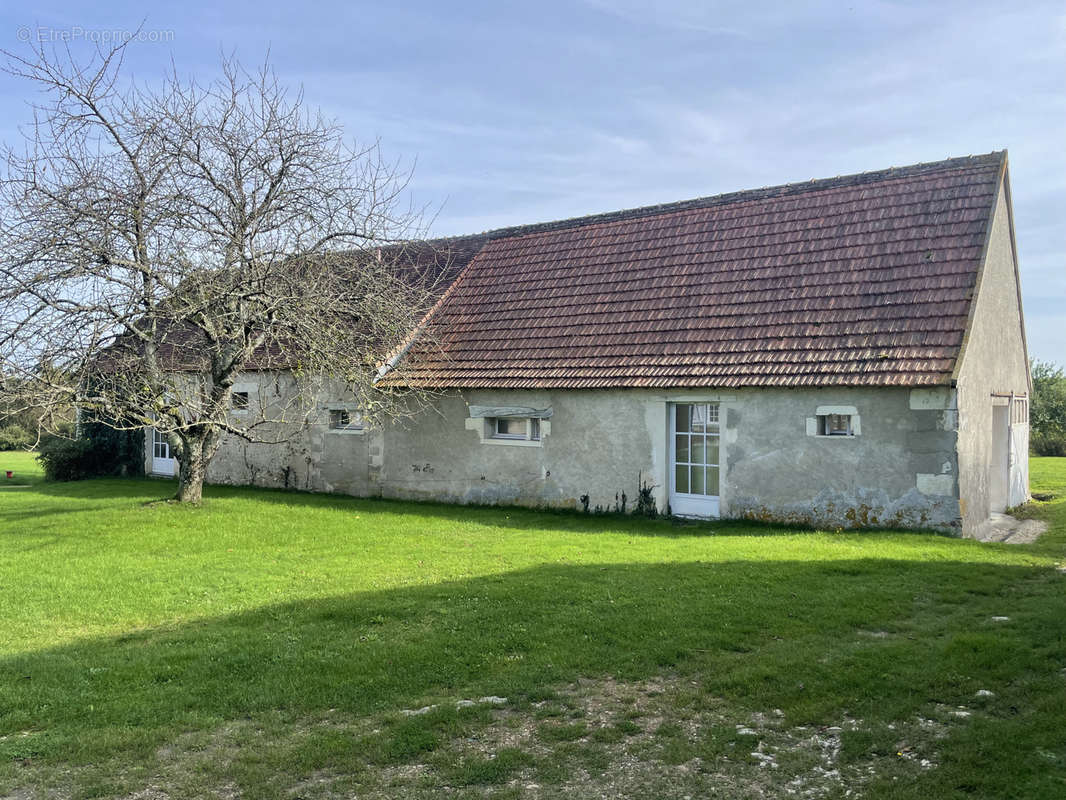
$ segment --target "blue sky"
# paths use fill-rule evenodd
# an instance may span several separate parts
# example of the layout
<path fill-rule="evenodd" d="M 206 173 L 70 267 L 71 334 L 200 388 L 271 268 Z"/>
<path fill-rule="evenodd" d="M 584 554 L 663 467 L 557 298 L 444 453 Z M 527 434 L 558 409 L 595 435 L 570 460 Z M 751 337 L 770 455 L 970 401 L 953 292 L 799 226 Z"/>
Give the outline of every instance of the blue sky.
<path fill-rule="evenodd" d="M 258 63 L 268 52 L 279 75 L 361 140 L 380 138 L 385 153 L 415 166 L 411 189 L 416 201 L 439 210 L 432 228 L 437 235 L 461 233 L 1008 148 L 1030 354 L 1066 365 L 1066 7 L 1063 3 L 831 2 L 788 3 L 607 0 L 461 3 L 423 2 L 185 2 L 156 10 L 138 2 L 79 3 L 39 0 L 30 7 L 6 3 L 0 11 L 0 48 L 17 49 L 26 31 L 101 31 L 143 28 L 169 41 L 138 43 L 129 60 L 136 77 L 151 80 L 175 61 L 180 71 L 208 78 L 216 73 L 220 52 L 234 50 L 245 64 Z M 0 137 L 11 140 L 17 123 L 26 119 L 29 88 L 5 75 L 0 77 Z"/>

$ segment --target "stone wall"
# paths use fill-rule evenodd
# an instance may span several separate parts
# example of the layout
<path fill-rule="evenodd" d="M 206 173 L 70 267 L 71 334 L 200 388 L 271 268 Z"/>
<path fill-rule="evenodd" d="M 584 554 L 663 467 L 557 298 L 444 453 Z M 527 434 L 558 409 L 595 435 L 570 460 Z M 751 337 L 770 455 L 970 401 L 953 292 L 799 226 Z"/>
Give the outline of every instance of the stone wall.
<path fill-rule="evenodd" d="M 624 498 L 628 511 L 635 507 L 641 483 L 651 486 L 660 512 L 669 504 L 668 408 L 671 402 L 718 402 L 721 409 L 721 516 L 835 528 L 878 526 L 959 530 L 955 393 L 944 390 L 868 389 L 693 391 L 484 391 L 447 393 L 413 417 L 359 433 L 330 431 L 325 410 L 297 426 L 293 440 L 277 444 L 250 444 L 227 438 L 210 467 L 209 480 L 368 496 L 567 508 L 614 509 Z M 498 442 L 485 436 L 485 420 L 471 416 L 471 406 L 518 406 L 551 411 L 541 423 L 540 442 Z M 819 437 L 813 425 L 820 408 L 854 408 L 856 436 Z"/>
<path fill-rule="evenodd" d="M 960 472 L 960 507 L 967 535 L 978 535 L 981 527 L 987 524 L 990 513 L 990 478 L 995 450 L 993 439 L 993 395 L 1029 394 L 1028 368 L 1020 309 L 1017 274 L 1007 186 L 1001 185 L 977 295 L 972 325 L 965 346 L 957 381 L 960 422 L 959 452 Z M 1023 446 L 1015 456 L 1015 469 L 1027 472 L 1028 452 Z M 1027 492 L 1025 497 L 1015 497 L 1013 502 L 1024 502 Z"/>

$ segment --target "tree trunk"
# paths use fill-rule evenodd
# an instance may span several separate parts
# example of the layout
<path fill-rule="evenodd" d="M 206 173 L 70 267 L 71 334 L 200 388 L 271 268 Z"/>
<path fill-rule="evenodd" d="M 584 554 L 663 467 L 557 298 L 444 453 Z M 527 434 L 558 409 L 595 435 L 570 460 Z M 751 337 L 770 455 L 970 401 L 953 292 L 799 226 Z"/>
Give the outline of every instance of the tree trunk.
<path fill-rule="evenodd" d="M 185 443 L 184 453 L 179 462 L 179 484 L 175 499 L 183 503 L 199 504 L 202 499 L 202 493 L 203 483 L 206 471 L 206 465 L 203 455 L 202 440 L 190 440 Z"/>
<path fill-rule="evenodd" d="M 203 485 L 209 460 L 213 455 L 220 439 L 217 432 L 205 426 L 201 429 L 188 431 L 182 438 L 181 455 L 179 459 L 179 484 L 175 499 L 183 503 L 199 504 L 202 499 Z"/>

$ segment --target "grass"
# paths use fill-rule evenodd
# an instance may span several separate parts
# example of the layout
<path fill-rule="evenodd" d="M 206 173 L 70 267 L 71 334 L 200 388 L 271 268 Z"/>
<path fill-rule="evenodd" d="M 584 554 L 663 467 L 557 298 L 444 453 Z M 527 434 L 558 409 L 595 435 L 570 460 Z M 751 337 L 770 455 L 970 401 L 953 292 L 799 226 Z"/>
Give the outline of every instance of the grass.
<path fill-rule="evenodd" d="M 733 798 L 778 792 L 794 776 L 817 776 L 827 757 L 803 743 L 828 736 L 841 778 L 809 784 L 820 798 L 855 787 L 876 797 L 1058 798 L 1066 795 L 1066 555 L 1066 459 L 1032 459 L 1033 490 L 1058 495 L 1024 510 L 1052 525 L 1033 546 L 994 545 L 921 534 L 803 532 L 730 523 L 679 526 L 670 522 L 368 500 L 211 486 L 200 509 L 161 502 L 170 484 L 149 480 L 99 480 L 70 484 L 45 483 L 28 454 L 2 453 L 0 465 L 30 487 L 0 489 L 0 796 L 124 796 L 148 787 L 162 796 L 326 797 L 343 796 L 486 796 L 563 795 L 704 793 L 728 778 Z M 507 698 L 502 706 L 476 701 L 487 694 Z"/>

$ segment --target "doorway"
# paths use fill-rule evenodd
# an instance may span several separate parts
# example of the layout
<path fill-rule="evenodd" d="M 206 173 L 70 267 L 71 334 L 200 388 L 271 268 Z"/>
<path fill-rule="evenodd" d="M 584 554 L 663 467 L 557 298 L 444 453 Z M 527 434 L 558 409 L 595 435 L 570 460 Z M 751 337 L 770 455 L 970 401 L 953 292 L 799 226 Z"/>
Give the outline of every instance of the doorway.
<path fill-rule="evenodd" d="M 173 476 L 177 474 L 177 461 L 172 455 L 170 445 L 166 435 L 157 430 L 152 429 L 152 474 L 158 475 Z"/>
<path fill-rule="evenodd" d="M 989 482 L 990 510 L 994 513 L 1003 513 L 1008 505 L 1010 440 L 1009 423 L 1010 406 L 1006 403 L 992 405 L 992 440 L 990 449 Z"/>
<path fill-rule="evenodd" d="M 670 496 L 670 509 L 674 515 L 700 517 L 719 517 L 720 454 L 719 407 L 717 403 L 679 404 L 670 405 L 670 449 L 671 453 Z"/>

